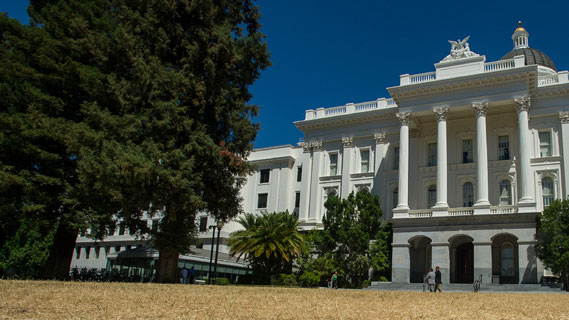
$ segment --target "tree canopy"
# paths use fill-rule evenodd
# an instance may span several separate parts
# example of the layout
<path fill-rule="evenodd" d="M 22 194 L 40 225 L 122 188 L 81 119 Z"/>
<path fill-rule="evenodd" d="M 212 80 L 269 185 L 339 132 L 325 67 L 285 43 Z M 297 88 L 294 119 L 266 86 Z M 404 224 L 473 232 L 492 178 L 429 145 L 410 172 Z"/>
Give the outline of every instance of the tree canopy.
<path fill-rule="evenodd" d="M 244 159 L 250 151 L 259 126 L 251 120 L 257 113 L 257 107 L 246 103 L 252 98 L 248 88 L 270 64 L 266 44 L 260 29 L 258 8 L 249 0 L 201 1 L 179 0 L 31 0 L 29 9 L 31 26 L 18 26 L 13 20 L 3 19 L 12 29 L 2 33 L 2 57 L 8 60 L 0 87 L 1 92 L 13 92 L 0 111 L 10 125 L 2 129 L 2 148 L 16 148 L 1 160 L 2 174 L 11 175 L 11 197 L 2 197 L 2 208 L 9 212 L 22 204 L 21 194 L 31 194 L 26 204 L 37 203 L 38 193 L 27 187 L 38 170 L 52 170 L 59 188 L 45 188 L 56 195 L 48 220 L 68 231 L 61 238 L 55 235 L 53 248 L 64 248 L 68 268 L 77 232 L 90 228 L 94 237 L 105 237 L 117 219 L 123 220 L 131 230 L 140 233 L 149 232 L 143 217 L 157 215 L 161 218 L 159 229 L 152 234 L 153 244 L 160 252 L 157 281 L 176 282 L 177 255 L 190 249 L 197 211 L 207 211 L 223 222 L 233 217 L 239 212 L 239 190 L 250 167 Z M 19 158 L 10 155 L 26 152 L 33 153 L 34 149 L 21 149 L 27 144 L 40 145 L 35 149 L 45 149 L 45 141 L 37 141 L 38 135 L 24 134 L 26 125 L 38 131 L 55 147 L 50 162 L 45 165 L 36 158 L 47 155 L 39 153 L 27 163 L 31 176 L 15 170 Z M 26 32 L 32 35 L 15 50 L 13 44 L 23 39 Z M 18 118 L 23 129 L 7 131 L 17 125 Z"/>
<path fill-rule="evenodd" d="M 328 198 L 324 205 L 326 209 L 326 213 L 322 220 L 324 229 L 314 237 L 314 243 L 319 255 L 331 259 L 341 275 L 345 275 L 349 277 L 353 286 L 359 287 L 362 281 L 368 278 L 368 269 L 372 268 L 379 272 L 384 272 L 388 270 L 390 265 L 390 229 L 388 225 L 382 225 L 382 211 L 379 205 L 379 199 L 377 195 L 372 195 L 369 191 L 364 189 L 356 193 L 352 192 L 345 200 L 335 197 Z"/>
<path fill-rule="evenodd" d="M 292 262 L 306 251 L 304 237 L 299 228 L 299 222 L 297 218 L 286 211 L 285 212 L 273 213 L 263 212 L 259 215 L 248 213 L 241 216 L 237 221 L 244 228 L 231 234 L 229 245 L 230 245 L 230 254 L 239 258 L 244 257 L 249 261 L 260 278 L 268 281 L 271 275 L 275 275 L 281 273 L 290 273 L 292 270 Z"/>
<path fill-rule="evenodd" d="M 537 255 L 544 265 L 552 271 L 560 274 L 566 290 L 569 291 L 569 200 L 554 200 L 549 206 L 545 208 L 543 214 L 538 216 L 537 233 L 537 240 L 536 249 Z"/>

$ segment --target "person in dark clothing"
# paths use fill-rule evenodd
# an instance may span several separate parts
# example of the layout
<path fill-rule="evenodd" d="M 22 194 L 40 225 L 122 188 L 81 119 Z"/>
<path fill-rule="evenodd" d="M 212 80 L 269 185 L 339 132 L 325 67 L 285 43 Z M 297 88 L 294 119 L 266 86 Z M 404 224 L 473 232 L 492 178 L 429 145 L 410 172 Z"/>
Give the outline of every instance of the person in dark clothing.
<path fill-rule="evenodd" d="M 195 278 L 197 273 L 193 266 L 192 266 L 190 270 L 189 271 L 190 280 L 190 284 L 194 284 L 195 282 Z"/>
<path fill-rule="evenodd" d="M 440 267 L 438 266 L 436 266 L 435 277 L 435 293 L 438 289 L 439 292 L 443 292 L 442 291 L 440 287 L 440 286 L 442 283 L 442 275 L 440 271 Z"/>

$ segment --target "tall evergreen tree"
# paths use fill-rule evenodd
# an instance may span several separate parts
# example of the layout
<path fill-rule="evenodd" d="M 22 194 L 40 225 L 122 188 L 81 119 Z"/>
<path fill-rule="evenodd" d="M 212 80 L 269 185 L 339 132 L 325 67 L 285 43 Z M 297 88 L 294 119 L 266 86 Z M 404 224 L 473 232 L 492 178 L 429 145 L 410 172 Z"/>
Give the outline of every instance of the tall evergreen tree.
<path fill-rule="evenodd" d="M 236 216 L 239 209 L 239 189 L 249 168 L 245 160 L 259 127 L 251 121 L 258 108 L 247 104 L 251 97 L 248 88 L 270 62 L 260 28 L 258 11 L 251 1 L 127 0 L 31 0 L 30 11 L 32 28 L 44 33 L 44 42 L 29 47 L 21 54 L 37 57 L 39 78 L 37 86 L 50 104 L 40 112 L 57 138 L 59 166 L 49 168 L 68 168 L 69 175 L 61 181 L 63 191 L 59 193 L 57 230 L 48 264 L 62 273 L 67 272 L 77 232 L 90 226 L 95 237 L 103 237 L 116 218 L 124 219 L 131 230 L 148 231 L 141 219 L 145 213 L 162 216 L 158 231 L 152 235 L 154 245 L 160 252 L 157 281 L 175 282 L 178 254 L 188 251 L 197 211 L 205 210 L 224 221 Z M 27 117 L 32 110 L 25 105 L 26 88 L 14 103 L 21 107 L 20 113 Z M 47 53 L 38 58 L 35 50 L 43 50 Z M 8 167 L 13 164 L 8 160 L 2 164 Z"/>

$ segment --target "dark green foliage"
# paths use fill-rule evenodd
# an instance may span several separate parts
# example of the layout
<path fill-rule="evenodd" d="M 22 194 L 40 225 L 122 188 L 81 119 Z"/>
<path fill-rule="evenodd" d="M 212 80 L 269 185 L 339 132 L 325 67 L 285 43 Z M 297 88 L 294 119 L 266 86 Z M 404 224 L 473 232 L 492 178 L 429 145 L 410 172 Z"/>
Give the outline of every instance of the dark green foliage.
<path fill-rule="evenodd" d="M 569 292 L 569 200 L 554 200 L 544 211 L 542 215 L 538 216 L 537 233 L 537 240 L 536 249 L 537 255 L 547 268 L 551 269 L 554 272 L 559 273 L 564 284 L 565 289 Z"/>
<path fill-rule="evenodd" d="M 356 194 L 352 193 L 345 200 L 333 196 L 325 202 L 326 214 L 323 219 L 324 229 L 314 235 L 314 244 L 320 259 L 327 262 L 329 275 L 333 271 L 328 268 L 333 267 L 342 275 L 349 276 L 352 287 L 360 287 L 363 280 L 368 278 L 368 271 L 371 267 L 377 272 L 386 272 L 390 265 L 390 252 L 391 234 L 389 226 L 381 224 L 382 212 L 379 205 L 379 198 L 363 189 Z"/>
<path fill-rule="evenodd" d="M 4 97 L 0 103 L 0 152 L 2 243 L 12 235 L 5 232 L 27 213 L 43 214 L 57 231 L 53 257 L 70 258 L 75 234 L 90 227 L 93 237 L 103 237 L 112 230 L 116 219 L 124 220 L 129 229 L 140 235 L 149 232 L 142 219 L 146 211 L 151 215 L 161 213 L 160 231 L 151 235 L 160 254 L 157 279 L 162 282 L 176 282 L 177 255 L 187 251 L 193 240 L 196 212 L 204 209 L 225 222 L 239 212 L 239 189 L 243 183 L 242 177 L 252 169 L 244 160 L 250 151 L 258 128 L 251 120 L 257 113 L 257 107 L 246 103 L 251 99 L 248 88 L 269 64 L 267 48 L 260 30 L 259 13 L 251 1 L 128 0 L 30 0 L 31 27 L 24 27 L 5 17 L 1 18 L 0 94 Z"/>
<path fill-rule="evenodd" d="M 215 285 L 228 285 L 232 283 L 228 280 L 230 279 L 224 278 L 217 278 L 216 281 Z"/>
<path fill-rule="evenodd" d="M 265 283 L 269 283 L 271 276 L 281 273 L 286 273 L 291 272 L 293 260 L 300 256 L 305 250 L 305 240 L 299 229 L 299 223 L 297 218 L 287 212 L 274 213 L 270 214 L 266 212 L 256 215 L 248 213 L 240 217 L 238 221 L 244 229 L 232 233 L 229 242 L 230 248 L 230 254 L 239 258 L 244 257 L 249 260 L 259 280 Z"/>
<path fill-rule="evenodd" d="M 298 285 L 296 280 L 296 276 L 293 274 L 284 274 L 280 273 L 282 274 L 272 275 L 271 278 L 271 285 L 276 286 L 293 287 Z"/>
<path fill-rule="evenodd" d="M 321 276 L 318 272 L 305 271 L 300 275 L 299 280 L 299 284 L 303 287 L 315 287 L 319 286 Z"/>

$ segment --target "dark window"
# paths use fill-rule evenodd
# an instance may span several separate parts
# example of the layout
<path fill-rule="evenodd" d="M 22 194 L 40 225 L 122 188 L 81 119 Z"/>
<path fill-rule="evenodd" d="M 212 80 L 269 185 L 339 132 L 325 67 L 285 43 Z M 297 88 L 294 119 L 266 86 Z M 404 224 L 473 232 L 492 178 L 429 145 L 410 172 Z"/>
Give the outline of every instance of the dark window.
<path fill-rule="evenodd" d="M 88 246 L 86 247 L 85 248 L 85 259 L 89 259 L 90 255 L 91 248 Z"/>
<path fill-rule="evenodd" d="M 258 204 L 257 208 L 267 208 L 268 193 L 262 193 L 258 195 Z"/>
<path fill-rule="evenodd" d="M 300 182 L 302 179 L 302 166 L 299 166 L 297 169 L 297 182 Z"/>
<path fill-rule="evenodd" d="M 80 259 L 80 257 L 81 247 L 76 247 L 76 259 Z"/>
<path fill-rule="evenodd" d="M 129 250 L 133 247 L 131 245 L 127 245 L 126 248 L 126 250 Z"/>
<path fill-rule="evenodd" d="M 295 208 L 299 208 L 300 206 L 300 192 L 296 192 L 295 203 Z"/>
<path fill-rule="evenodd" d="M 207 231 L 207 227 L 208 217 L 206 216 L 202 217 L 200 217 L 199 230 L 200 232 L 204 232 Z"/>
<path fill-rule="evenodd" d="M 158 231 L 159 221 L 160 220 L 155 219 L 153 220 L 152 221 L 151 228 L 152 232 L 156 232 Z"/>
<path fill-rule="evenodd" d="M 428 161 L 427 166 L 436 166 L 437 164 L 437 144 L 435 143 L 429 143 L 428 146 Z"/>
<path fill-rule="evenodd" d="M 119 235 L 124 235 L 125 233 L 125 223 L 123 222 L 122 221 L 119 225 Z"/>
<path fill-rule="evenodd" d="M 270 170 L 271 169 L 262 169 L 260 172 L 260 183 L 267 183 L 269 182 Z"/>
<path fill-rule="evenodd" d="M 472 139 L 462 140 L 463 144 L 463 157 L 462 162 L 465 163 L 472 163 L 473 161 L 473 148 Z"/>
<path fill-rule="evenodd" d="M 118 253 L 121 251 L 121 246 L 115 246 L 115 252 Z"/>
<path fill-rule="evenodd" d="M 498 137 L 499 155 L 499 160 L 508 160 L 510 159 L 509 150 L 509 137 L 507 136 L 500 136 Z"/>
<path fill-rule="evenodd" d="M 100 247 L 95 247 L 95 259 L 99 259 L 100 249 Z"/>
<path fill-rule="evenodd" d="M 393 162 L 392 166 L 393 170 L 398 170 L 399 168 L 399 147 L 394 147 L 393 152 L 394 150 L 393 157 Z"/>

